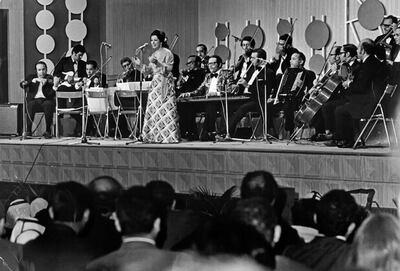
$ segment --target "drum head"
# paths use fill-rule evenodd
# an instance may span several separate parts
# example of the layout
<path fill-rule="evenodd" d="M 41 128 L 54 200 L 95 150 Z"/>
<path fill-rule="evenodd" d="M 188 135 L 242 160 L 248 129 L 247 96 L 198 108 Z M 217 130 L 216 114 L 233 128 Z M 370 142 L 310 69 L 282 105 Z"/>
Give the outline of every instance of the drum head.
<path fill-rule="evenodd" d="M 361 5 L 358 11 L 358 19 L 362 27 L 363 27 L 368 30 L 374 30 L 378 28 L 378 27 L 381 23 L 384 17 L 385 12 L 383 4 L 380 1 L 376 0 L 368 0 L 361 4 Z"/>
<path fill-rule="evenodd" d="M 263 47 L 265 39 L 265 35 L 263 29 L 262 31 L 261 27 L 253 24 L 250 24 L 244 28 L 241 34 L 241 38 L 248 36 L 253 37 L 255 41 L 255 49 L 259 49 Z"/>
<path fill-rule="evenodd" d="M 230 57 L 230 52 L 229 48 L 228 48 L 224 45 L 219 45 L 215 48 L 214 53 L 214 54 L 219 56 L 220 57 L 221 57 L 223 63 L 227 61 Z"/>
<path fill-rule="evenodd" d="M 286 34 L 290 33 L 292 29 L 292 25 L 291 24 L 288 20 L 284 19 L 279 19 L 279 21 L 277 25 L 277 31 L 280 36 Z"/>
<path fill-rule="evenodd" d="M 215 29 L 215 35 L 218 39 L 219 40 L 223 40 L 228 36 L 230 32 L 226 25 L 221 23 L 218 23 L 217 27 Z"/>
<path fill-rule="evenodd" d="M 308 45 L 313 49 L 320 49 L 324 47 L 328 42 L 330 37 L 330 32 L 328 27 L 326 23 L 320 20 L 315 20 L 309 24 L 306 29 L 305 34 L 305 38 Z"/>

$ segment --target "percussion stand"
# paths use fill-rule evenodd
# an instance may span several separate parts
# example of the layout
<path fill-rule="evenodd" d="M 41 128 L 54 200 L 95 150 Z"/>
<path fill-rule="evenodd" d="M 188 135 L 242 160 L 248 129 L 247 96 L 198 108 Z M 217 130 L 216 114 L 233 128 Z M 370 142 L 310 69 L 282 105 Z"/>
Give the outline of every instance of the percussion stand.
<path fill-rule="evenodd" d="M 140 70 L 139 83 L 139 99 L 138 97 L 139 102 L 137 114 L 136 116 L 135 127 L 134 129 L 129 136 L 129 138 L 133 140 L 129 142 L 127 142 L 124 144 L 129 145 L 137 142 L 142 141 L 142 101 L 143 95 L 142 97 L 143 91 L 143 83 L 144 77 L 142 72 Z M 143 63 L 143 47 L 140 51 L 140 63 Z M 136 135 L 138 124 L 139 121 L 139 136 L 136 136 Z M 137 100 L 137 96 L 136 94 L 136 98 Z"/>

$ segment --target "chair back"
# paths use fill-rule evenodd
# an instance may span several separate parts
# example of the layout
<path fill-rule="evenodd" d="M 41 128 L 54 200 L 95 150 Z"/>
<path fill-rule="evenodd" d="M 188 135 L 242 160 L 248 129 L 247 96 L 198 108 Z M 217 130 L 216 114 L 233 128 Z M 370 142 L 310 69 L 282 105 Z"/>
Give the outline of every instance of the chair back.
<path fill-rule="evenodd" d="M 82 98 L 82 91 L 56 91 L 56 98 L 59 99 L 73 99 Z"/>
<path fill-rule="evenodd" d="M 90 88 L 86 90 L 86 92 L 87 108 L 90 113 L 107 113 L 108 107 L 108 96 L 107 89 L 101 88 Z"/>
<path fill-rule="evenodd" d="M 365 207 L 369 210 L 371 210 L 374 196 L 376 191 L 373 189 L 356 189 L 348 191 L 351 194 L 357 199 L 355 200 L 361 204 L 359 205 L 363 205 L 364 204 L 359 201 L 365 201 L 365 197 L 366 195 L 366 200 Z"/>

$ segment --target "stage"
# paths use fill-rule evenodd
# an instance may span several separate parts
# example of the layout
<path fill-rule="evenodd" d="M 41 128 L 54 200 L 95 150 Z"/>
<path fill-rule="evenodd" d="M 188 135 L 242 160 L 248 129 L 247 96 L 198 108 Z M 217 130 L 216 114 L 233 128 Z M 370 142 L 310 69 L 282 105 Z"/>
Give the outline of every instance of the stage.
<path fill-rule="evenodd" d="M 273 173 L 281 186 L 294 187 L 301 197 L 313 190 L 323 193 L 335 188 L 351 189 L 364 188 L 374 188 L 376 192 L 375 199 L 381 207 L 394 208 L 392 200 L 400 190 L 400 151 L 387 148 L 370 147 L 365 149 L 341 149 L 334 147 L 326 147 L 321 143 L 312 143 L 305 140 L 287 145 L 285 141 L 276 141 L 271 144 L 263 142 L 184 142 L 177 144 L 148 144 L 136 143 L 126 146 L 126 140 L 98 139 L 88 141 L 100 143 L 100 145 L 81 144 L 79 138 L 37 139 L 2 138 L 0 142 L 1 165 L 0 180 L 9 182 L 24 181 L 29 172 L 27 182 L 39 184 L 53 184 L 64 181 L 75 180 L 85 184 L 95 177 L 101 175 L 111 175 L 127 186 L 146 183 L 151 180 L 160 179 L 168 181 L 180 192 L 186 192 L 198 186 L 204 186 L 217 193 L 221 193 L 233 185 L 240 185 L 241 180 L 246 172 L 260 169 L 267 170 Z"/>

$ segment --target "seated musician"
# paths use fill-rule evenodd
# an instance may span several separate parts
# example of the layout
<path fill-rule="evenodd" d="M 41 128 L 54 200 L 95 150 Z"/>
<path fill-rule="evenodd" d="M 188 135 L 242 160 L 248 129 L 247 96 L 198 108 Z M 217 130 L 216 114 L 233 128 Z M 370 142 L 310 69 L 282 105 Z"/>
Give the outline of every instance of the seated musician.
<path fill-rule="evenodd" d="M 119 76 L 118 81 L 119 82 L 131 82 L 140 81 L 141 79 L 141 72 L 136 69 L 135 68 L 132 61 L 129 57 L 123 57 L 120 61 L 121 66 L 123 69 L 124 70 L 122 74 Z"/>
<path fill-rule="evenodd" d="M 85 77 L 87 77 L 86 70 L 86 62 L 82 60 L 82 56 L 86 53 L 86 48 L 82 45 L 79 44 L 73 47 L 70 57 L 63 57 L 55 67 L 54 72 L 54 85 L 53 89 L 57 91 L 76 91 L 76 83 L 80 81 Z M 82 120 L 80 115 L 76 114 L 72 114 L 71 117 L 75 119 L 76 123 L 74 134 L 76 136 L 80 136 L 81 132 L 81 124 Z M 69 106 L 72 107 L 77 107 L 81 106 L 82 102 L 80 99 L 74 99 L 73 104 L 67 105 L 66 101 L 61 100 L 59 104 L 60 108 Z"/>
<path fill-rule="evenodd" d="M 235 75 L 237 72 L 236 81 L 240 79 L 250 80 L 247 77 L 249 73 L 247 73 L 248 69 L 251 64 L 250 57 L 253 50 L 255 46 L 255 41 L 252 37 L 248 36 L 246 36 L 242 38 L 241 42 L 241 46 L 243 50 L 243 53 L 239 58 L 234 69 Z"/>
<path fill-rule="evenodd" d="M 299 107 L 305 92 L 312 87 L 315 76 L 314 72 L 305 69 L 304 66 L 306 59 L 305 55 L 301 52 L 297 51 L 297 52 L 292 53 L 290 61 L 290 68 L 287 69 L 282 77 L 278 91 L 275 95 L 274 106 L 273 111 L 275 112 L 284 111 L 284 129 L 290 133 L 293 133 L 295 125 L 294 122 L 294 113 Z"/>
<path fill-rule="evenodd" d="M 208 59 L 209 59 L 207 46 L 204 44 L 198 44 L 196 47 L 196 52 L 197 56 L 199 56 L 201 60 L 201 68 L 205 70 L 207 72 L 209 72 L 208 65 Z"/>
<path fill-rule="evenodd" d="M 53 114 L 55 111 L 55 94 L 53 88 L 53 80 L 51 75 L 47 74 L 47 66 L 45 62 L 40 61 L 35 64 L 36 70 L 36 74 L 31 74 L 23 81 L 19 84 L 23 88 L 28 88 L 27 93 L 26 99 L 27 103 L 27 126 L 26 135 L 31 137 L 32 133 L 32 123 L 36 112 L 44 112 L 45 119 L 46 123 L 46 132 L 42 135 L 46 138 L 52 138 L 51 127 L 53 118 Z"/>
<path fill-rule="evenodd" d="M 267 53 L 262 48 L 257 50 L 253 50 L 250 56 L 252 67 L 249 71 L 249 75 L 247 76 L 247 80 L 243 78 L 236 82 L 249 90 L 250 94 L 250 100 L 238 108 L 230 119 L 229 128 L 229 133 L 233 136 L 237 125 L 242 118 L 249 112 L 264 112 L 264 101 L 265 97 L 269 97 L 272 91 L 275 87 L 275 76 L 273 72 L 269 67 L 266 62 Z M 269 113 L 267 118 L 270 119 Z M 271 121 L 268 122 L 271 124 Z"/>
<path fill-rule="evenodd" d="M 221 96 L 225 91 L 230 92 L 232 91 L 233 83 L 233 76 L 232 71 L 222 70 L 222 60 L 218 55 L 214 55 L 209 58 L 208 62 L 208 66 L 210 71 L 206 76 L 200 87 L 195 90 L 191 92 L 183 93 L 180 96 L 180 98 L 199 96 L 211 97 L 214 96 Z M 217 112 L 220 107 L 220 103 L 216 102 L 206 102 L 204 110 L 206 114 L 203 126 L 203 132 L 200 136 L 200 140 L 205 141 L 211 141 L 215 140 L 216 131 L 215 124 L 217 116 Z"/>
<path fill-rule="evenodd" d="M 342 84 L 340 84 L 331 96 L 329 100 L 321 107 L 321 119 L 325 132 L 316 134 L 315 140 L 318 141 L 332 140 L 335 129 L 335 116 L 334 112 L 337 107 L 345 103 L 346 101 L 345 97 L 346 93 L 346 89 L 343 88 Z M 340 56 L 340 66 L 335 72 L 332 76 L 336 76 L 340 82 L 344 82 L 352 78 L 359 68 L 360 64 L 357 60 L 357 47 L 353 44 L 346 44 L 341 47 L 339 54 Z"/>
<path fill-rule="evenodd" d="M 291 56 L 294 52 L 298 51 L 297 49 L 292 47 L 292 37 L 288 34 L 284 34 L 279 37 L 279 40 L 276 45 L 275 55 L 270 61 L 269 60 L 271 69 L 275 72 L 276 76 L 276 81 L 279 82 L 286 69 L 290 67 L 290 64 Z"/>
<path fill-rule="evenodd" d="M 187 69 L 181 71 L 181 77 L 178 83 L 176 92 L 178 96 L 183 93 L 191 92 L 197 89 L 201 84 L 204 80 L 206 74 L 204 69 L 201 68 L 201 61 L 200 56 L 192 55 L 188 57 L 186 65 L 187 65 Z M 197 130 L 195 120 L 195 116 L 196 112 L 193 104 L 187 103 L 178 103 L 178 110 L 181 133 L 181 137 L 185 139 L 192 140 L 198 139 Z"/>
<path fill-rule="evenodd" d="M 396 43 L 393 34 L 393 30 L 397 27 L 398 21 L 398 20 L 395 16 L 391 15 L 390 15 L 383 19 L 383 20 L 381 25 L 383 30 L 383 34 L 378 36 L 374 41 L 376 45 L 375 53 L 377 58 L 382 61 L 387 59 L 393 61 L 393 47 L 394 47 Z"/>
<path fill-rule="evenodd" d="M 103 88 L 107 87 L 106 77 L 103 73 L 100 80 L 100 70 L 98 70 L 98 65 L 96 61 L 94 60 L 88 60 L 86 64 L 86 69 L 87 79 L 85 76 L 84 81 L 85 85 L 89 88 L 94 87 L 103 87 Z"/>
<path fill-rule="evenodd" d="M 348 89 L 346 95 L 346 102 L 335 109 L 335 140 L 326 144 L 329 146 L 348 147 L 352 147 L 354 143 L 354 139 L 358 124 L 359 118 L 369 117 L 377 100 L 383 91 L 385 83 L 385 69 L 384 64 L 377 59 L 374 55 L 374 51 L 375 47 L 373 41 L 369 39 L 364 39 L 360 44 L 358 48 L 358 57 L 362 62 L 358 70 L 354 75 L 354 79 L 343 82 L 343 87 Z"/>

